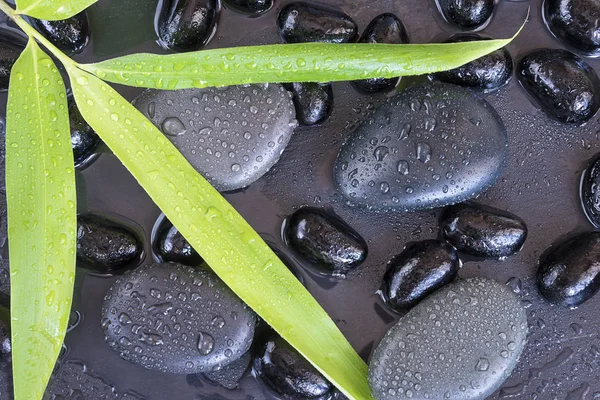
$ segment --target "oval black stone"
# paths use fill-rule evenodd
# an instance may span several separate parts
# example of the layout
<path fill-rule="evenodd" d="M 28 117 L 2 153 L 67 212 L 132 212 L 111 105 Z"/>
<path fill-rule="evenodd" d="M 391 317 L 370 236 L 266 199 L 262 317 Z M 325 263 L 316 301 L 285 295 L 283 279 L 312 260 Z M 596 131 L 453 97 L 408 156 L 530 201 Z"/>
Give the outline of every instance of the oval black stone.
<path fill-rule="evenodd" d="M 154 254 L 164 262 L 179 262 L 186 265 L 195 266 L 203 263 L 203 259 L 193 248 L 173 224 L 164 216 L 157 230 L 153 245 L 152 243 Z"/>
<path fill-rule="evenodd" d="M 143 250 L 141 240 L 135 232 L 123 225 L 96 214 L 88 213 L 78 215 L 77 248 L 77 261 L 85 267 L 101 273 L 111 273 L 119 270 L 137 265 Z"/>
<path fill-rule="evenodd" d="M 11 69 L 18 58 L 24 47 L 14 41 L 7 35 L 4 32 L 0 31 L 0 90 L 4 90 L 8 89 Z"/>
<path fill-rule="evenodd" d="M 600 3 L 595 0 L 544 0 L 544 13 L 545 19 L 550 30 L 557 38 L 569 45 L 583 52 L 594 55 L 600 50 Z"/>
<path fill-rule="evenodd" d="M 409 244 L 402 253 L 395 257 L 390 263 L 383 281 L 382 290 L 386 303 L 395 310 L 400 310 L 411 308 L 431 293 L 453 281 L 457 276 L 461 263 L 454 248 L 447 243 L 437 240 L 426 240 Z"/>
<path fill-rule="evenodd" d="M 279 336 L 272 335 L 253 359 L 253 367 L 256 377 L 270 389 L 283 399 L 288 400 L 304 399 L 319 400 L 329 399 L 332 391 L 332 385 L 303 357 L 289 344 Z"/>
<path fill-rule="evenodd" d="M 460 251 L 469 254 L 482 257 L 497 258 L 507 257 L 516 253 L 522 248 L 527 236 L 527 227 L 523 220 L 517 216 L 503 210 L 483 205 L 472 203 L 462 203 L 445 209 L 440 220 L 440 230 L 444 239 Z"/>
<path fill-rule="evenodd" d="M 571 308 L 575 308 L 595 295 L 600 288 L 600 270 L 597 265 L 600 258 L 600 232 L 586 232 L 571 238 L 561 243 L 551 250 L 541 259 L 537 274 L 537 285 L 542 296 L 549 302 Z"/>
<path fill-rule="evenodd" d="M 70 125 L 71 141 L 75 163 L 75 167 L 81 167 L 85 165 L 87 160 L 88 160 L 93 156 L 101 142 L 101 139 L 85 120 L 81 114 L 74 100 L 72 98 L 68 101 Z"/>
<path fill-rule="evenodd" d="M 359 40 L 359 43 L 374 43 L 397 44 L 403 44 L 409 42 L 408 34 L 403 24 L 394 14 L 388 13 L 384 13 L 374 18 L 365 29 Z M 399 78 L 374 78 L 370 79 L 353 81 L 352 84 L 358 92 L 367 93 L 386 92 L 391 90 L 398 84 Z"/>
<path fill-rule="evenodd" d="M 341 12 L 328 8 L 300 2 L 287 4 L 279 13 L 277 22 L 282 39 L 287 43 L 317 42 L 340 43 L 352 42 L 356 40 L 358 31 L 356 23 L 348 16 Z"/>
<path fill-rule="evenodd" d="M 50 41 L 62 51 L 69 54 L 73 54 L 81 52 L 85 47 L 89 41 L 91 36 L 91 31 L 88 19 L 87 13 L 83 11 L 65 20 L 49 21 L 30 18 L 32 25 Z"/>
<path fill-rule="evenodd" d="M 289 245 L 310 262 L 315 264 L 320 269 L 335 276 L 344 276 L 351 270 L 363 262 L 368 252 L 367 245 L 363 238 L 338 216 L 317 208 L 305 207 L 298 210 L 286 221 L 285 230 L 285 236 Z"/>
<path fill-rule="evenodd" d="M 437 0 L 438 4 L 443 16 L 448 22 L 460 28 L 470 30 L 478 28 L 487 22 L 492 16 L 494 8 L 494 0 Z"/>
<path fill-rule="evenodd" d="M 301 125 L 309 126 L 323 123 L 329 116 L 333 108 L 333 92 L 330 84 L 310 83 L 292 83 L 284 85 L 293 95 L 293 100 L 296 112 L 296 118 Z"/>
<path fill-rule="evenodd" d="M 223 0 L 223 4 L 227 7 L 235 11 L 245 14 L 253 15 L 254 16 L 259 15 L 269 10 L 273 5 L 273 0 Z"/>
<path fill-rule="evenodd" d="M 586 215 L 590 221 L 596 228 L 600 228 L 600 155 L 598 155 L 592 159 L 587 169 L 583 171 L 580 189 L 580 196 L 583 209 Z"/>
<path fill-rule="evenodd" d="M 165 48 L 178 52 L 185 52 L 198 50 L 206 45 L 215 31 L 219 15 L 219 5 L 217 0 L 164 0 L 159 3 L 159 9 L 157 9 L 157 32 L 159 39 L 159 44 Z"/>
<path fill-rule="evenodd" d="M 494 90 L 507 84 L 512 76 L 513 70 L 513 60 L 509 52 L 506 48 L 502 48 L 471 62 L 457 68 L 446 71 L 436 73 L 431 75 L 436 79 L 441 81 L 484 90 Z M 491 39 L 475 34 L 456 34 L 443 43 L 450 43 L 465 42 Z"/>
<path fill-rule="evenodd" d="M 238 359 L 250 349 L 258 317 L 212 272 L 202 267 L 191 267 L 176 263 L 164 263 L 142 266 L 124 275 L 116 281 L 106 294 L 102 309 L 102 324 L 108 344 L 125 359 L 148 369 L 179 374 L 192 374 L 217 370 Z"/>
<path fill-rule="evenodd" d="M 600 88 L 600 81 L 594 70 L 577 55 L 562 49 L 541 49 L 528 54 L 519 61 L 517 67 L 517 76 L 522 86 L 539 106 L 544 111 L 551 117 L 562 122 L 575 123 L 581 123 L 591 119 L 600 106 L 599 92 Z"/>

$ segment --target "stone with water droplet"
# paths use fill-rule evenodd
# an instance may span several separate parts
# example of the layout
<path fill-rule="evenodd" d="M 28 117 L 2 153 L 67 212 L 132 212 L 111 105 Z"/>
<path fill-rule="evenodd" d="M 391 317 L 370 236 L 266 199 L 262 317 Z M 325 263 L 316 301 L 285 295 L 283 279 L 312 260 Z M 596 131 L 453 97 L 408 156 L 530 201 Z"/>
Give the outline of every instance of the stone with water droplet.
<path fill-rule="evenodd" d="M 247 352 L 238 359 L 239 360 L 234 361 L 215 371 L 210 371 L 203 374 L 210 380 L 230 390 L 236 389 L 237 388 L 242 377 L 248 369 L 252 358 L 250 352 Z"/>
<path fill-rule="evenodd" d="M 10 72 L 14 64 L 22 51 L 24 47 L 21 41 L 9 34 L 3 30 L 0 30 L 0 90 L 4 90 L 8 89 L 9 84 Z"/>
<path fill-rule="evenodd" d="M 335 180 L 339 190 L 350 204 L 376 210 L 407 211 L 440 207 L 460 202 L 477 196 L 491 186 L 499 176 L 507 154 L 507 137 L 503 122 L 495 111 L 488 103 L 465 88 L 443 83 L 434 83 L 409 87 L 379 107 L 374 115 L 349 136 L 339 152 L 334 169 Z M 382 146 L 390 149 L 384 158 L 377 150 Z M 380 191 L 381 182 L 387 182 L 390 187 L 388 191 Z M 482 122 L 476 124 L 469 122 L 475 116 Z"/>
<path fill-rule="evenodd" d="M 273 5 L 273 0 L 223 0 L 223 4 L 227 7 L 244 14 L 248 14 L 254 16 L 262 14 L 269 10 Z"/>
<path fill-rule="evenodd" d="M 86 365 L 78 361 L 69 360 L 58 364 L 49 382 L 44 399 L 57 400 L 93 400 L 115 399 L 116 388 L 98 375 Z M 124 399 L 127 397 L 122 397 L 119 399 Z"/>
<path fill-rule="evenodd" d="M 167 137 L 193 166 L 219 190 L 226 191 L 238 189 L 248 186 L 267 172 L 277 161 L 290 140 L 293 130 L 297 125 L 291 96 L 280 84 L 237 86 L 222 88 L 190 89 L 174 91 L 146 90 L 134 101 L 134 105 L 165 133 Z M 231 100 L 235 101 L 235 107 L 229 105 Z M 154 103 L 151 114 L 148 109 Z M 193 114 L 190 110 L 197 110 Z"/>
<path fill-rule="evenodd" d="M 308 399 L 317 400 L 325 400 L 331 397 L 333 389 L 332 385 L 302 356 L 289 344 L 279 336 L 273 334 L 262 346 L 253 359 L 253 370 L 256 376 L 266 387 L 274 392 L 280 398 L 284 400 Z"/>
<path fill-rule="evenodd" d="M 475 400 L 487 398 L 508 378 L 518 361 L 525 344 L 528 328 L 526 314 L 519 300 L 507 286 L 485 278 L 474 278 L 455 282 L 429 296 L 408 312 L 385 335 L 375 350 L 369 363 L 369 381 L 375 400 L 395 400 L 409 396 L 398 397 L 397 393 L 406 394 L 410 390 L 413 399 L 444 399 Z"/>
<path fill-rule="evenodd" d="M 460 28 L 467 30 L 477 29 L 488 22 L 492 16 L 494 8 L 494 0 L 436 0 L 438 7 L 446 21 Z"/>
<path fill-rule="evenodd" d="M 546 0 L 543 2 L 544 8 L 544 20 L 552 33 L 564 43 L 573 47 L 587 54 L 593 55 L 597 55 L 600 50 L 600 3 L 594 0 Z"/>
<path fill-rule="evenodd" d="M 179 262 L 183 264 L 193 266 L 203 264 L 203 259 L 193 248 L 182 235 L 179 231 L 166 217 L 163 217 L 157 229 L 152 246 L 155 254 L 158 258 L 165 262 Z"/>
<path fill-rule="evenodd" d="M 91 37 L 91 31 L 86 10 L 66 19 L 53 21 L 42 20 L 38 20 L 34 18 L 29 18 L 33 26 L 51 42 L 61 50 L 68 54 L 75 54 L 80 52 L 85 48 Z"/>
<path fill-rule="evenodd" d="M 173 373 L 191 374 L 210 371 L 239 359 L 250 348 L 258 317 L 211 271 L 202 267 L 190 267 L 177 263 L 164 263 L 142 266 L 120 277 L 108 291 L 102 308 L 103 326 L 108 344 L 125 359 L 149 369 Z M 124 322 L 118 317 L 125 312 L 129 319 Z M 214 323 L 216 317 L 222 319 L 225 323 Z M 120 341 L 125 336 L 127 341 Z"/>
<path fill-rule="evenodd" d="M 596 155 L 589 163 L 588 167 L 583 171 L 581 180 L 580 191 L 580 197 L 582 206 L 585 213 L 589 220 L 596 228 L 600 228 L 600 155 Z"/>
<path fill-rule="evenodd" d="M 216 29 L 220 8 L 217 0 L 164 0 L 159 2 L 156 14 L 156 26 L 159 42 L 164 48 L 179 52 L 183 52 L 199 50 L 206 45 L 212 36 Z"/>
<path fill-rule="evenodd" d="M 285 85 L 286 89 L 290 90 L 293 95 L 293 101 L 295 106 L 297 119 L 300 124 L 307 126 L 316 125 L 324 122 L 329 116 L 333 108 L 333 93 L 331 84 L 309 83 L 293 83 Z"/>
<path fill-rule="evenodd" d="M 71 97 L 68 102 L 70 127 L 71 141 L 75 163 L 75 166 L 80 169 L 88 166 L 93 159 L 97 149 L 101 143 L 101 139 L 85 120 L 82 116 L 74 100 Z"/>

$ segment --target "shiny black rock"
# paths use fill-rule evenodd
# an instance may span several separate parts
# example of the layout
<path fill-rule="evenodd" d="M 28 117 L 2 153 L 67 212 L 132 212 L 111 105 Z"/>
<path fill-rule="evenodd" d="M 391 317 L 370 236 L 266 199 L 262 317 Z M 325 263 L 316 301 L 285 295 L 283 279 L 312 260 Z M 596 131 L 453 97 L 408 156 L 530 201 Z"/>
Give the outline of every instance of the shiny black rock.
<path fill-rule="evenodd" d="M 71 138 L 74 160 L 77 167 L 84 165 L 87 160 L 94 154 L 101 142 L 101 140 L 94 130 L 89 125 L 82 116 L 78 108 L 73 99 L 69 99 L 68 105 L 70 122 Z"/>
<path fill-rule="evenodd" d="M 199 254 L 192 247 L 178 230 L 167 218 L 163 218 L 156 232 L 154 243 L 152 244 L 154 253 L 164 262 L 179 262 L 186 265 L 194 266 L 202 264 L 203 260 Z"/>
<path fill-rule="evenodd" d="M 443 238 L 460 251 L 477 256 L 493 258 L 503 258 L 515 254 L 522 248 L 527 236 L 527 227 L 523 220 L 517 216 L 500 209 L 473 203 L 463 203 L 446 208 L 441 216 L 440 228 Z"/>
<path fill-rule="evenodd" d="M 8 326 L 4 321 L 0 321 L 0 399 L 12 399 L 13 397 L 12 358 L 11 335 Z"/>
<path fill-rule="evenodd" d="M 356 40 L 358 31 L 356 23 L 348 16 L 341 12 L 328 8 L 300 2 L 289 4 L 280 10 L 277 21 L 283 41 L 289 43 L 316 42 L 341 43 L 351 42 Z"/>
<path fill-rule="evenodd" d="M 528 54 L 520 60 L 517 66 L 517 76 L 522 86 L 542 109 L 551 117 L 562 122 L 575 123 L 581 123 L 590 119 L 596 112 L 600 106 L 600 81 L 594 70 L 578 56 L 565 50 L 557 49 L 541 49 Z"/>
<path fill-rule="evenodd" d="M 32 25 L 49 40 L 62 51 L 71 54 L 79 53 L 83 50 L 89 41 L 91 35 L 91 31 L 87 14 L 84 10 L 70 18 L 63 20 L 51 21 L 31 19 Z"/>
<path fill-rule="evenodd" d="M 314 264 L 320 269 L 335 276 L 343 276 L 364 261 L 367 255 L 367 245 L 363 238 L 346 223 L 337 216 L 317 208 L 305 207 L 298 210 L 286 221 L 285 234 L 288 244 L 309 261 Z"/>
<path fill-rule="evenodd" d="M 583 52 L 590 54 L 597 54 L 600 49 L 600 3 L 595 0 L 544 0 L 544 7 L 545 19 L 549 28 L 554 35 L 562 41 Z"/>
<path fill-rule="evenodd" d="M 330 84 L 310 83 L 293 83 L 285 85 L 286 89 L 290 91 L 293 95 L 293 100 L 296 111 L 296 118 L 301 125 L 309 126 L 319 124 L 325 121 L 329 116 L 333 108 L 333 92 Z"/>
<path fill-rule="evenodd" d="M 484 90 L 493 90 L 505 85 L 511 78 L 513 71 L 513 60 L 510 54 L 506 48 L 502 48 L 491 53 L 476 60 L 454 69 L 433 74 L 434 78 L 441 81 Z M 488 40 L 490 39 L 476 34 L 455 34 L 444 43 L 449 43 L 466 42 L 480 40 Z"/>
<path fill-rule="evenodd" d="M 537 274 L 537 285 L 542 296 L 550 302 L 571 308 L 575 308 L 595 295 L 600 288 L 600 270 L 597 265 L 600 258 L 600 232 L 586 232 L 571 238 L 561 243 L 549 251 L 546 256 L 541 259 Z"/>
<path fill-rule="evenodd" d="M 390 263 L 383 281 L 382 290 L 386 303 L 395 310 L 400 310 L 411 308 L 424 298 L 438 289 L 446 285 L 454 280 L 460 268 L 461 264 L 454 248 L 445 242 L 437 240 L 426 240 L 409 244 L 402 253 L 395 257 Z"/>
<path fill-rule="evenodd" d="M 164 48 L 179 52 L 184 52 L 198 50 L 207 44 L 216 28 L 219 14 L 219 5 L 217 0 L 164 0 L 159 3 L 159 8 L 157 11 L 157 33 L 159 38 L 159 42 Z"/>
<path fill-rule="evenodd" d="M 596 228 L 600 228 L 600 155 L 597 155 L 590 163 L 587 169 L 583 173 L 580 189 L 580 194 L 583 210 L 590 221 Z"/>
<path fill-rule="evenodd" d="M 232 390 L 237 388 L 240 380 L 248 369 L 252 358 L 250 352 L 247 352 L 238 359 L 215 371 L 209 371 L 204 374 L 207 379 L 228 389 Z"/>
<path fill-rule="evenodd" d="M 127 227 L 99 215 L 89 213 L 78 215 L 77 248 L 77 260 L 81 265 L 101 273 L 111 273 L 137 264 L 143 249 L 142 244 L 137 234 Z"/>
<path fill-rule="evenodd" d="M 479 28 L 491 18 L 494 7 L 494 0 L 437 0 L 440 9 L 445 19 L 450 23 L 460 28 L 468 30 Z"/>
<path fill-rule="evenodd" d="M 374 43 L 397 44 L 409 43 L 408 34 L 403 24 L 394 14 L 388 13 L 384 13 L 374 18 L 365 29 L 359 40 L 359 43 Z M 366 93 L 386 92 L 392 90 L 397 84 L 400 78 L 374 78 L 365 80 L 353 81 L 352 84 L 359 92 Z"/>
<path fill-rule="evenodd" d="M 273 4 L 273 0 L 223 0 L 223 4 L 227 7 L 244 14 L 248 14 L 254 16 L 259 15 L 267 11 L 271 8 Z"/>
<path fill-rule="evenodd" d="M 14 63 L 15 63 L 24 47 L 15 42 L 8 36 L 4 33 L 0 31 L 0 90 L 4 90 L 8 89 L 9 84 L 10 72 Z"/>
<path fill-rule="evenodd" d="M 263 346 L 253 360 L 253 367 L 256 377 L 281 398 L 285 400 L 295 400 L 300 399 L 323 400 L 328 399 L 332 391 L 332 385 L 303 357 L 290 345 L 279 336 L 273 335 Z"/>

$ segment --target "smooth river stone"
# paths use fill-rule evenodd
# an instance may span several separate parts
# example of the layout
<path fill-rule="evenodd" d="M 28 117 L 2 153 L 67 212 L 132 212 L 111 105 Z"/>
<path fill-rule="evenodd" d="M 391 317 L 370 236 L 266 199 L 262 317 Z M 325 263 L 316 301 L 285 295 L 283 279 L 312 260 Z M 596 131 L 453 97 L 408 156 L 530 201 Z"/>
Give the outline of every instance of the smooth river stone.
<path fill-rule="evenodd" d="M 335 164 L 334 173 L 338 189 L 351 204 L 377 210 L 408 211 L 446 206 L 476 197 L 495 183 L 503 166 L 507 153 L 507 138 L 504 124 L 494 109 L 485 101 L 464 88 L 449 84 L 435 83 L 409 87 L 379 107 L 373 116 L 350 135 L 342 147 Z"/>
<path fill-rule="evenodd" d="M 424 399 L 444 399 L 477 400 L 487 398 L 507 379 L 516 365 L 524 347 L 528 330 L 526 314 L 520 302 L 508 286 L 483 278 L 475 278 L 456 282 L 433 294 L 420 303 L 403 317 L 388 331 L 375 350 L 369 363 L 369 381 L 375 400 Z"/>
<path fill-rule="evenodd" d="M 288 143 L 297 124 L 291 95 L 279 84 L 236 86 L 223 88 L 189 89 L 175 91 L 149 90 L 144 92 L 134 101 L 134 105 L 156 125 L 194 167 L 220 191 L 228 191 L 246 187 L 264 175 L 278 160 Z"/>

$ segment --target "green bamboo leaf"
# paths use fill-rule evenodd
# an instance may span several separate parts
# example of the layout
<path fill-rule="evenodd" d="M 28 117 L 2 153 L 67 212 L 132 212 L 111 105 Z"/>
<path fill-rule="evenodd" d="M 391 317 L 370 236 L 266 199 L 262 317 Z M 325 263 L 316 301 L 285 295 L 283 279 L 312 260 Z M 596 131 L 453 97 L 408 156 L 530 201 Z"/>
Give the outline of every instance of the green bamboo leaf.
<path fill-rule="evenodd" d="M 69 18 L 82 11 L 91 5 L 97 2 L 99 0 L 16 0 L 17 8 L 15 14 L 24 14 L 38 19 L 47 20 L 60 20 Z"/>
<path fill-rule="evenodd" d="M 8 96 L 6 136 L 6 182 L 8 209 L 8 228 L 11 277 L 11 320 L 14 391 L 14 400 L 36 400 L 41 399 L 62 345 L 70 312 L 75 272 L 76 220 L 76 200 L 74 166 L 70 135 L 65 88 L 61 76 L 52 60 L 31 39 L 12 69 Z"/>
<path fill-rule="evenodd" d="M 356 353 L 327 314 L 260 237 L 224 198 L 202 177 L 194 169 L 164 135 L 137 110 L 108 85 L 89 73 L 73 67 L 68 67 L 74 95 L 82 115 L 138 181 L 168 218 L 230 288 L 350 398 L 364 400 L 371 398 L 367 378 L 367 366 Z"/>

